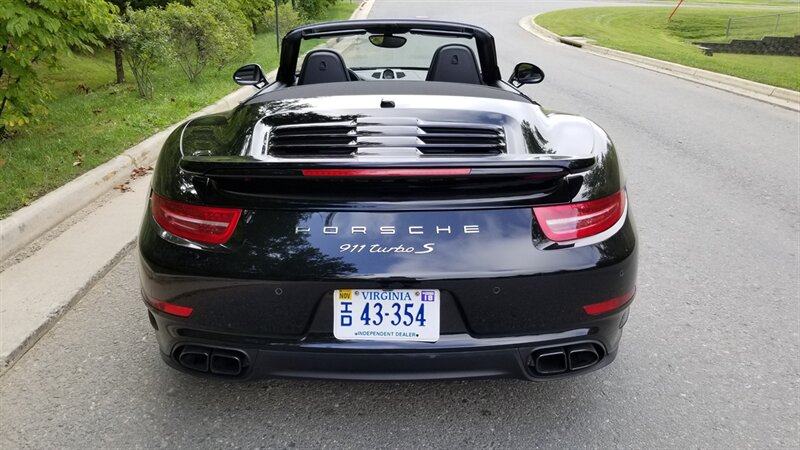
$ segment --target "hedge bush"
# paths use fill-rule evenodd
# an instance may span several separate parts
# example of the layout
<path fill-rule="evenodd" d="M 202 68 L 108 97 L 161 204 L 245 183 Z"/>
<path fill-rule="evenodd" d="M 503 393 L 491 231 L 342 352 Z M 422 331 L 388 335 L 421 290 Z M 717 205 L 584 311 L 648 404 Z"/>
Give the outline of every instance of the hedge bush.
<path fill-rule="evenodd" d="M 124 55 L 134 76 L 139 95 L 144 98 L 152 98 L 154 91 L 154 87 L 151 76 L 154 69 L 160 64 L 172 56 L 167 36 L 168 30 L 161 10 L 152 7 L 142 10 L 129 10 L 126 14 L 125 22 L 121 26 L 116 39 L 124 49 Z"/>

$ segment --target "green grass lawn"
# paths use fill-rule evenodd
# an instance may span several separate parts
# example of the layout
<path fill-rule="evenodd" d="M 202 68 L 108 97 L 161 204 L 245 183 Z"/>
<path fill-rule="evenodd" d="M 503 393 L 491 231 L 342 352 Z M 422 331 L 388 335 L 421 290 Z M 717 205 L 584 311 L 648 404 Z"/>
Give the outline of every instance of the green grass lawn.
<path fill-rule="evenodd" d="M 666 7 L 603 7 L 562 10 L 536 16 L 536 23 L 562 36 L 580 36 L 595 40 L 598 45 L 739 77 L 759 82 L 800 91 L 800 57 L 759 55 L 717 54 L 706 56 L 691 42 L 717 40 L 725 36 L 728 17 L 741 17 L 776 13 L 775 9 L 766 10 L 719 7 L 681 7 L 671 21 L 666 22 L 672 8 Z"/>
<path fill-rule="evenodd" d="M 37 123 L 17 130 L 12 138 L 0 141 L 0 219 L 48 192 L 118 155 L 131 146 L 217 100 L 238 88 L 231 78 L 234 69 L 245 62 L 257 62 L 267 71 L 277 68 L 278 62 L 274 33 L 257 35 L 252 57 L 228 65 L 220 70 L 208 67 L 199 81 L 192 84 L 175 64 L 157 70 L 154 76 L 156 91 L 153 99 L 145 100 L 138 97 L 132 75 L 126 66 L 127 84 L 115 85 L 113 55 L 110 51 L 102 50 L 93 55 L 75 55 L 63 61 L 63 69 L 51 71 L 44 77 L 53 97 L 47 101 L 50 113 Z M 341 2 L 330 9 L 322 20 L 348 19 L 358 3 Z"/>

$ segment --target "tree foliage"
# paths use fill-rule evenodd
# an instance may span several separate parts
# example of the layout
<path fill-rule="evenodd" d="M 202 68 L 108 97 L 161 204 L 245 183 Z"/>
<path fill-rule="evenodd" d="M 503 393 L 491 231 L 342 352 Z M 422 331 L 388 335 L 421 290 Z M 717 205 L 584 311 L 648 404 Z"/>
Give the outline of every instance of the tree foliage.
<path fill-rule="evenodd" d="M 126 18 L 128 9 L 139 10 L 151 7 L 165 7 L 171 0 L 105 0 L 116 6 L 119 14 L 119 20 L 122 21 Z M 123 61 L 124 58 L 122 44 L 117 38 L 118 34 L 107 41 L 114 53 L 116 77 L 116 82 L 120 84 L 125 82 L 125 77 Z"/>
<path fill-rule="evenodd" d="M 152 79 L 152 73 L 154 69 L 171 55 L 169 43 L 167 39 L 168 30 L 161 10 L 153 7 L 142 10 L 129 10 L 115 38 L 121 45 L 124 50 L 125 57 L 134 76 L 140 96 L 144 98 L 152 98 L 154 91 L 154 87 Z"/>
<path fill-rule="evenodd" d="M 300 13 L 291 6 L 291 4 L 279 5 L 279 31 L 282 36 L 294 28 L 303 24 L 303 20 L 300 15 Z M 274 32 L 275 28 L 275 16 L 273 12 L 266 15 L 264 23 L 268 32 Z"/>
<path fill-rule="evenodd" d="M 251 25 L 253 33 L 257 33 L 260 26 L 263 26 L 267 17 L 273 14 L 274 8 L 274 0 L 235 0 L 239 8 Z"/>
<path fill-rule="evenodd" d="M 195 81 L 208 65 L 216 65 L 220 67 L 232 59 L 236 59 L 252 52 L 253 35 L 248 26 L 249 22 L 240 9 L 220 0 L 195 0 L 192 8 L 176 3 L 170 3 L 164 11 L 164 18 L 169 30 L 169 37 L 177 62 L 190 81 Z"/>
<path fill-rule="evenodd" d="M 45 100 L 48 96 L 48 89 L 39 77 L 58 64 L 59 60 L 74 50 L 90 52 L 96 47 L 109 44 L 114 49 L 118 81 L 125 80 L 121 62 L 123 55 L 134 75 L 140 95 L 147 98 L 153 95 L 152 71 L 164 58 L 173 57 L 190 81 L 194 81 L 209 65 L 219 67 L 250 54 L 252 49 L 254 33 L 263 24 L 268 31 L 274 30 L 274 0 L 0 0 L 0 126 L 0 130 L 25 124 L 46 112 Z M 322 16 L 326 8 L 334 4 L 336 0 L 280 0 L 280 30 L 284 33 L 305 21 L 310 21 Z"/>
<path fill-rule="evenodd" d="M 0 10 L 0 129 L 22 125 L 47 112 L 43 100 L 48 94 L 47 88 L 41 83 L 40 73 L 44 72 L 44 68 L 57 66 L 59 59 L 74 50 L 91 51 L 93 46 L 101 44 L 103 38 L 111 35 L 114 29 L 116 8 L 103 0 L 4 0 Z"/>
<path fill-rule="evenodd" d="M 326 8 L 334 5 L 338 0 L 294 0 L 295 7 L 304 20 L 313 20 L 322 16 Z"/>

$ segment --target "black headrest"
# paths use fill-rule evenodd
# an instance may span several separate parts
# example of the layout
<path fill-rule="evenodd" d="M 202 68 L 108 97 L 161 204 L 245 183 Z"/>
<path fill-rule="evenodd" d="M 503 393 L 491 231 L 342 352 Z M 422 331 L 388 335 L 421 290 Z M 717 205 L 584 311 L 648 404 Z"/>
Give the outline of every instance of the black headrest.
<path fill-rule="evenodd" d="M 306 85 L 319 83 L 323 83 L 349 81 L 349 75 L 343 59 L 341 55 L 333 50 L 325 49 L 319 49 L 308 52 L 304 60 L 299 76 L 298 85 Z"/>
<path fill-rule="evenodd" d="M 446 44 L 435 51 L 427 76 L 427 81 L 436 81 L 455 82 L 473 84 L 482 84 L 478 67 L 474 53 L 470 48 L 462 44 Z"/>

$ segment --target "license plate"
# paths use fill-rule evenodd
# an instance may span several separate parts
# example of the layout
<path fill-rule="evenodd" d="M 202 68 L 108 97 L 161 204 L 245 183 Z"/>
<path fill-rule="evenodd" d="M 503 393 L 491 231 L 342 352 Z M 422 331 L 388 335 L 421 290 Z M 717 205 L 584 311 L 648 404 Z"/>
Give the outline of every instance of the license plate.
<path fill-rule="evenodd" d="M 334 291 L 334 336 L 341 340 L 411 341 L 436 342 L 439 337 L 440 290 L 418 290 L 410 289 L 392 290 L 366 289 L 344 289 Z"/>

